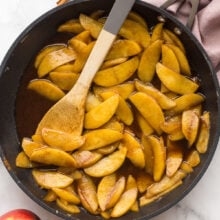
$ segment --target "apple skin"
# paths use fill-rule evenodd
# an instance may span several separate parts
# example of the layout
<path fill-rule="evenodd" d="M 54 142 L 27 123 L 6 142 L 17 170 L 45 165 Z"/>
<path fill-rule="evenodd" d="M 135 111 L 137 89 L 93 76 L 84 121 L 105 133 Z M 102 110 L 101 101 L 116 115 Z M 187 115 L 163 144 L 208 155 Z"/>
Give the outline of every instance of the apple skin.
<path fill-rule="evenodd" d="M 40 220 L 40 219 L 36 214 L 31 211 L 24 209 L 16 209 L 11 211 L 10 211 L 6 213 L 1 216 L 0 215 L 0 220 Z"/>

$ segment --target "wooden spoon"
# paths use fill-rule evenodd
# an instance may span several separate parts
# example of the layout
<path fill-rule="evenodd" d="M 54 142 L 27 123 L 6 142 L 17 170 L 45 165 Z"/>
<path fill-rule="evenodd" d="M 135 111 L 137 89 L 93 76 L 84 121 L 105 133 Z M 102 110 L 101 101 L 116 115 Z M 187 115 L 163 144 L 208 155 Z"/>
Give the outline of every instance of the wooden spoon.
<path fill-rule="evenodd" d="M 136 0 L 116 0 L 114 4 L 103 28 L 100 33 L 96 43 L 82 71 L 78 80 L 74 86 L 65 96 L 49 109 L 47 113 L 43 117 L 38 126 L 35 133 L 37 134 L 41 134 L 41 132 L 44 127 L 62 131 L 64 132 L 71 133 L 74 135 L 81 135 L 83 127 L 84 116 L 85 108 L 85 103 L 87 95 L 89 89 L 93 79 L 96 73 L 99 69 L 112 44 L 115 39 L 118 32 L 120 28 L 132 7 L 135 1 Z"/>

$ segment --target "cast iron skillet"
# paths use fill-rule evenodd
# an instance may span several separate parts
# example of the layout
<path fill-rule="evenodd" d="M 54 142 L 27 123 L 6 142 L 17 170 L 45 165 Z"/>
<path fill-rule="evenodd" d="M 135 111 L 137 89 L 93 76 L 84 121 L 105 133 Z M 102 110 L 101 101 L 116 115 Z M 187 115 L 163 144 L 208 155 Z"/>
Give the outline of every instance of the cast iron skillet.
<path fill-rule="evenodd" d="M 20 150 L 20 141 L 17 132 L 15 116 L 15 104 L 21 78 L 27 66 L 37 53 L 56 33 L 56 29 L 58 25 L 69 19 L 76 17 L 82 12 L 88 14 L 98 9 L 109 11 L 114 1 L 110 0 L 106 1 L 102 0 L 76 0 L 59 7 L 55 8 L 42 16 L 30 25 L 18 38 L 11 47 L 3 61 L 0 70 L 0 135 L 1 157 L 9 173 L 22 190 L 37 203 L 49 211 L 65 219 L 85 219 L 89 220 L 101 218 L 89 214 L 83 210 L 80 214 L 70 216 L 64 211 L 60 209 L 53 203 L 48 204 L 41 199 L 45 192 L 39 188 L 33 180 L 30 170 L 15 167 L 15 159 Z M 166 210 L 175 204 L 187 194 L 192 189 L 202 176 L 206 170 L 214 154 L 218 141 L 220 120 L 219 89 L 216 76 L 208 57 L 205 52 L 191 32 L 166 11 L 143 2 L 137 0 L 133 8 L 133 10 L 141 14 L 147 21 L 149 26 L 155 25 L 158 21 L 157 17 L 162 15 L 166 20 L 165 27 L 172 30 L 177 26 L 182 32 L 180 37 L 185 46 L 191 67 L 201 80 L 201 91 L 206 97 L 204 108 L 211 113 L 211 125 L 210 138 L 208 152 L 201 156 L 201 164 L 195 168 L 194 172 L 186 177 L 182 185 L 161 199 L 147 206 L 141 208 L 137 213 L 131 212 L 120 218 L 125 220 L 132 219 L 148 219 Z"/>

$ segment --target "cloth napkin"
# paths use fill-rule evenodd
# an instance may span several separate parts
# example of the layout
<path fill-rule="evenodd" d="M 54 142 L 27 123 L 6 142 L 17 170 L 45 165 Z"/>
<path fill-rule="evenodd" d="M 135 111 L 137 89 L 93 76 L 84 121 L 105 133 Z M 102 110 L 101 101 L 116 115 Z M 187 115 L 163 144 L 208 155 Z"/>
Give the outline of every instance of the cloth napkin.
<path fill-rule="evenodd" d="M 200 42 L 205 49 L 210 58 L 214 68 L 215 68 L 218 78 L 220 83 L 220 0 L 200 0 L 198 9 L 192 29 L 192 32 Z M 174 14 L 179 20 L 185 24 L 190 12 L 191 6 L 191 0 L 177 0 L 174 4 L 170 6 L 167 10 Z M 149 3 L 150 3 L 159 7 L 166 1 L 164 0 L 142 0 Z"/>

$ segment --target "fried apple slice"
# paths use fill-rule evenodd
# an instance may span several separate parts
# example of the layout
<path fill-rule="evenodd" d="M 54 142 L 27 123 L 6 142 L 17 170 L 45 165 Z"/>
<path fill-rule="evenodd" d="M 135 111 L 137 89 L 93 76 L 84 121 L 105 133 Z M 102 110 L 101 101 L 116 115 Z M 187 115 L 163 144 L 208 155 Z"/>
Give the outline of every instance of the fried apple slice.
<path fill-rule="evenodd" d="M 163 40 L 163 29 L 164 23 L 159 23 L 155 25 L 152 31 L 151 40 L 151 42 L 153 42 L 157 40 Z"/>
<path fill-rule="evenodd" d="M 190 164 L 191 167 L 196 167 L 199 163 L 200 165 L 200 156 L 198 151 L 196 150 L 191 150 L 186 156 L 186 158 L 184 160 L 189 164 Z"/>
<path fill-rule="evenodd" d="M 95 41 L 92 41 L 92 42 L 88 44 L 85 48 L 83 48 L 81 52 L 77 54 L 77 57 L 73 65 L 73 72 L 79 73 L 80 72 L 81 72 L 87 60 L 89 55 L 93 48 L 94 47 Z"/>
<path fill-rule="evenodd" d="M 78 208 L 79 207 L 73 204 L 70 204 L 66 202 L 63 201 L 65 200 L 59 199 L 57 197 L 56 202 L 56 204 L 62 209 L 68 212 L 68 213 L 77 214 L 75 213 L 80 213 L 80 209 Z"/>
<path fill-rule="evenodd" d="M 84 169 L 84 172 L 89 175 L 93 177 L 101 177 L 112 174 L 113 173 L 120 168 L 126 158 L 127 150 L 125 147 L 121 147 L 119 150 L 103 158 L 93 165 L 89 167 Z"/>
<path fill-rule="evenodd" d="M 150 174 L 151 176 L 153 175 L 154 163 L 154 157 L 152 147 L 150 142 L 147 137 L 149 137 L 144 135 L 143 135 L 141 139 L 141 142 L 143 146 L 143 149 L 145 157 L 145 169 L 146 173 Z"/>
<path fill-rule="evenodd" d="M 180 74 L 175 72 L 167 67 L 160 63 L 157 63 L 156 66 L 156 71 L 159 78 L 164 85 L 171 91 L 181 95 L 191 93 L 193 93 L 198 89 L 199 85 L 191 80 Z"/>
<path fill-rule="evenodd" d="M 42 171 L 34 169 L 33 171 L 32 169 L 32 174 L 34 178 L 38 185 L 42 187 L 43 188 L 47 189 L 51 189 L 55 187 L 60 188 L 64 188 L 68 186 L 73 183 L 73 178 L 71 178 L 68 176 L 62 174 L 58 172 L 50 171 Z"/>
<path fill-rule="evenodd" d="M 80 23 L 83 27 L 85 30 L 89 31 L 92 37 L 96 39 L 97 39 L 100 32 L 103 26 L 103 24 L 92 18 L 84 14 L 80 14 L 79 18 L 80 22 Z"/>
<path fill-rule="evenodd" d="M 185 50 L 183 43 L 181 41 L 178 36 L 171 31 L 165 28 L 163 30 L 166 34 L 167 35 L 168 35 L 170 39 L 171 40 L 167 42 L 170 43 L 171 43 L 177 46 L 185 53 L 186 53 Z"/>
<path fill-rule="evenodd" d="M 49 189 L 43 199 L 44 201 L 48 202 L 52 202 L 56 201 L 57 197 L 57 196 L 53 191 Z"/>
<path fill-rule="evenodd" d="M 72 155 L 76 162 L 76 166 L 79 168 L 83 168 L 88 167 L 94 164 L 99 160 L 102 158 L 102 154 L 96 152 L 86 151 L 77 151 L 72 154 Z"/>
<path fill-rule="evenodd" d="M 140 92 L 143 92 L 153 97 L 159 104 L 162 109 L 169 109 L 175 107 L 176 105 L 175 101 L 169 98 L 157 89 L 151 85 L 149 84 L 145 84 L 142 82 L 138 80 L 135 81 L 135 85 L 136 89 Z"/>
<path fill-rule="evenodd" d="M 123 137 L 122 133 L 115 130 L 109 129 L 95 129 L 97 130 L 90 131 L 84 135 L 85 139 L 86 139 L 84 144 L 83 145 L 80 149 L 81 150 L 93 150 L 109 145 L 122 139 Z"/>
<path fill-rule="evenodd" d="M 74 72 L 74 63 L 75 62 L 71 63 L 72 62 L 64 64 L 60 66 L 59 66 L 52 71 L 56 72 Z"/>
<path fill-rule="evenodd" d="M 103 102 L 85 114 L 84 125 L 85 128 L 88 129 L 93 129 L 101 127 L 103 125 L 111 119 L 114 114 L 115 114 L 119 104 L 119 95 L 116 94 L 114 95 Z"/>
<path fill-rule="evenodd" d="M 55 187 L 51 189 L 53 190 L 51 191 L 55 192 L 58 197 L 70 203 L 77 204 L 75 205 L 80 204 L 80 200 L 78 196 L 76 194 L 69 191 L 68 190 Z"/>
<path fill-rule="evenodd" d="M 94 108 L 95 107 L 99 105 L 100 103 L 101 105 L 101 103 L 100 99 L 91 92 L 89 92 L 87 96 L 85 107 L 86 112 L 88 112 Z"/>
<path fill-rule="evenodd" d="M 169 177 L 173 176 L 177 171 L 181 165 L 183 160 L 183 149 L 181 145 L 176 142 L 170 141 L 168 138 L 167 149 L 166 167 L 166 175 Z"/>
<path fill-rule="evenodd" d="M 73 37 L 75 38 L 73 39 L 76 39 L 85 43 L 88 44 L 92 41 L 90 33 L 90 31 L 84 30 L 85 31 L 81 32 Z"/>
<path fill-rule="evenodd" d="M 151 126 L 152 127 L 153 127 L 158 134 L 161 134 L 162 132 L 160 125 L 161 124 L 164 122 L 164 115 L 162 110 L 158 103 L 155 100 L 155 99 L 148 95 L 142 92 L 138 92 L 136 93 L 131 95 L 129 98 L 132 103 Z"/>
<path fill-rule="evenodd" d="M 87 46 L 87 44 L 82 41 L 77 39 L 73 37 L 73 38 L 68 41 L 68 45 L 75 51 L 76 51 L 76 53 L 80 54 Z"/>
<path fill-rule="evenodd" d="M 51 71 L 60 66 L 64 64 L 72 61 L 76 59 L 76 52 L 73 50 L 66 47 L 53 51 L 45 55 L 40 64 L 37 71 L 39 77 L 41 78 L 48 74 Z"/>
<path fill-rule="evenodd" d="M 119 145 L 119 143 L 117 142 L 115 143 L 105 147 L 100 148 L 95 151 L 96 152 L 103 155 L 107 155 L 112 153 L 116 150 Z"/>
<path fill-rule="evenodd" d="M 111 217 L 119 217 L 125 214 L 132 206 L 135 202 L 138 194 L 137 185 L 135 180 L 130 174 L 127 181 L 125 192 L 122 195 L 119 200 L 113 208 L 111 213 Z"/>
<path fill-rule="evenodd" d="M 136 70 L 138 66 L 139 61 L 138 57 L 134 57 L 121 64 L 117 65 L 113 67 L 98 71 L 95 76 L 94 78 L 94 82 L 98 85 L 106 87 L 117 85 L 124 82 L 124 81 L 128 79 L 133 75 Z"/>
<path fill-rule="evenodd" d="M 199 127 L 199 118 L 197 114 L 191 109 L 189 110 L 187 110 L 182 113 L 182 131 L 184 135 L 188 142 L 189 147 L 191 147 L 196 140 Z"/>
<path fill-rule="evenodd" d="M 33 168 L 38 166 L 38 164 L 36 163 L 31 162 L 28 156 L 26 155 L 24 151 L 21 151 L 16 157 L 15 163 L 17 167 L 24 168 Z"/>
<path fill-rule="evenodd" d="M 100 68 L 100 70 L 101 70 L 113 67 L 114 66 L 121 64 L 127 61 L 128 59 L 127 57 L 124 57 L 120 58 L 112 59 L 105 61 L 104 62 Z"/>
<path fill-rule="evenodd" d="M 172 49 L 176 56 L 179 62 L 180 67 L 180 71 L 183 75 L 184 74 L 188 76 L 191 76 L 191 71 L 190 66 L 188 62 L 187 58 L 183 51 L 178 47 L 172 44 L 168 44 L 168 46 Z"/>
<path fill-rule="evenodd" d="M 54 147 L 60 149 L 64 151 L 72 151 L 82 146 L 85 142 L 85 137 L 83 136 L 75 136 L 71 134 L 64 132 L 52 129 L 47 128 L 43 128 L 42 131 L 42 135 L 43 139 L 49 146 Z"/>
<path fill-rule="evenodd" d="M 167 111 L 166 114 L 170 116 L 179 114 L 186 110 L 187 110 L 202 103 L 205 99 L 203 95 L 199 94 L 196 94 L 192 93 L 190 94 L 186 94 L 179 97 L 175 99 L 176 105 L 175 107 Z"/>
<path fill-rule="evenodd" d="M 124 129 L 124 124 L 118 121 L 119 120 L 115 117 L 114 116 L 111 120 L 101 127 L 104 129 L 110 129 L 115 130 L 119 132 L 123 133 Z"/>
<path fill-rule="evenodd" d="M 59 32 L 68 32 L 76 34 L 81 33 L 83 30 L 84 32 L 84 29 L 80 23 L 78 19 L 72 19 L 70 20 L 69 20 L 59 26 L 57 30 Z"/>
<path fill-rule="evenodd" d="M 42 143 L 37 142 L 33 141 L 29 138 L 24 137 L 22 140 L 22 141 L 21 145 L 23 150 L 28 157 L 30 158 L 31 155 L 33 151 L 40 148 L 44 146 Z"/>
<path fill-rule="evenodd" d="M 167 189 L 160 193 L 150 198 L 146 198 L 146 196 L 145 195 L 141 197 L 140 197 L 139 201 L 140 199 L 140 205 L 141 207 L 149 204 L 155 201 L 156 200 L 160 199 L 162 196 L 170 192 L 179 186 L 183 183 L 182 180 L 181 180 L 177 182 Z"/>
<path fill-rule="evenodd" d="M 143 47 L 146 48 L 150 43 L 150 37 L 149 33 L 146 28 L 142 25 L 132 20 L 128 19 L 126 19 L 121 28 L 118 34 L 126 39 L 133 40 L 139 44 Z"/>
<path fill-rule="evenodd" d="M 160 181 L 164 173 L 166 166 L 166 150 L 164 145 L 163 138 L 162 137 L 158 138 L 154 136 L 151 135 L 147 137 L 147 138 L 151 146 L 151 147 L 153 154 L 154 159 L 153 174 L 154 181 Z"/>
<path fill-rule="evenodd" d="M 42 147 L 44 148 L 37 149 L 33 151 L 30 157 L 31 161 L 33 161 L 38 162 L 43 164 L 59 166 L 68 167 L 76 167 L 76 162 L 74 158 L 69 154 L 64 151 L 61 150 L 48 147 Z"/>
<path fill-rule="evenodd" d="M 175 72 L 180 73 L 180 67 L 179 62 L 175 54 L 171 48 L 165 44 L 163 44 L 162 47 L 162 64 L 167 67 L 171 69 Z"/>
<path fill-rule="evenodd" d="M 144 136 L 145 135 L 149 135 L 153 133 L 154 131 L 154 130 L 150 125 L 145 119 L 139 112 L 137 112 L 135 113 L 137 122 Z"/>
<path fill-rule="evenodd" d="M 93 90 L 95 94 L 95 95 L 100 96 L 101 93 L 108 91 L 112 91 L 120 95 L 123 99 L 127 99 L 132 92 L 134 91 L 135 87 L 133 81 L 128 82 L 124 83 L 118 85 L 106 88 L 105 87 L 93 86 Z"/>
<path fill-rule="evenodd" d="M 115 205 L 121 196 L 124 191 L 126 183 L 126 180 L 124 176 L 121 176 L 117 181 L 112 189 L 110 196 L 108 199 L 106 206 L 106 209 L 109 209 L 115 206 Z"/>
<path fill-rule="evenodd" d="M 156 64 L 159 62 L 160 58 L 162 42 L 161 40 L 156 40 L 156 41 L 150 44 L 144 51 L 141 57 L 139 66 L 138 67 L 138 71 L 137 73 L 139 78 L 144 82 L 151 82 L 154 76 L 156 68 Z"/>
<path fill-rule="evenodd" d="M 208 147 L 209 138 L 210 134 L 210 112 L 204 112 L 202 116 L 200 118 L 200 123 L 201 125 L 199 131 L 198 138 L 196 142 L 196 148 L 199 153 L 205 153 L 207 151 Z"/>
<path fill-rule="evenodd" d="M 80 199 L 83 206 L 83 207 L 91 213 L 93 214 L 97 214 L 98 204 L 98 202 L 96 190 L 96 186 L 92 179 L 88 176 L 84 174 L 83 173 L 82 178 L 81 177 L 78 181 L 77 188 Z"/>
<path fill-rule="evenodd" d="M 106 176 L 102 178 L 98 185 L 97 192 L 97 196 L 99 205 L 102 211 L 104 211 L 106 210 L 106 206 L 108 202 L 115 185 L 117 180 L 117 177 L 115 173 L 112 174 L 107 176 Z"/>
<path fill-rule="evenodd" d="M 141 169 L 145 167 L 145 158 L 144 153 L 142 147 L 142 146 L 135 137 L 130 134 L 126 132 L 125 132 L 123 136 L 123 138 L 121 142 L 121 145 L 127 148 L 127 157 L 131 162 L 134 166 L 139 167 Z"/>
<path fill-rule="evenodd" d="M 113 44 L 105 59 L 107 59 L 106 60 L 119 58 L 126 57 L 134 56 L 140 53 L 142 49 L 141 48 L 139 44 L 132 40 L 128 40 L 124 39 L 126 40 L 116 40 Z"/>
<path fill-rule="evenodd" d="M 181 130 L 182 128 L 182 116 L 180 115 L 176 115 L 178 116 L 174 116 L 169 118 L 162 124 L 161 123 L 161 128 L 165 133 L 170 134 L 174 133 L 178 130 Z"/>
<path fill-rule="evenodd" d="M 37 55 L 35 59 L 34 66 L 36 68 L 38 68 L 42 60 L 45 56 L 51 52 L 56 51 L 65 47 L 65 44 L 51 44 L 53 45 L 49 45 L 43 48 Z"/>
<path fill-rule="evenodd" d="M 119 97 L 119 101 L 118 106 L 116 112 L 117 117 L 125 124 L 127 125 L 131 125 L 132 124 L 134 119 L 132 110 L 131 109 L 127 102 L 120 96 Z M 115 95 L 115 92 L 110 91 L 108 92 L 104 92 L 99 95 L 105 100 Z"/>
<path fill-rule="evenodd" d="M 79 74 L 71 72 L 57 72 L 53 71 L 49 73 L 49 77 L 51 81 L 55 84 L 61 89 L 67 91 L 69 91 L 74 85 L 78 79 L 79 78 Z"/>
<path fill-rule="evenodd" d="M 143 170 L 139 170 L 137 173 L 136 179 L 138 191 L 141 193 L 144 193 L 150 185 L 154 183 L 154 181 L 151 175 L 150 175 L 144 171 Z"/>
<path fill-rule="evenodd" d="M 40 95 L 54 102 L 55 102 L 62 98 L 65 94 L 60 88 L 50 81 L 46 79 L 35 79 L 30 81 L 27 88 L 34 91 Z"/>
<path fill-rule="evenodd" d="M 139 16 L 141 15 L 133 11 L 129 12 L 129 13 L 127 18 L 136 22 L 140 24 L 147 29 L 148 29 L 147 23 L 146 23 L 145 19 L 141 16 Z"/>
<path fill-rule="evenodd" d="M 166 176 L 163 177 L 160 182 L 155 183 L 148 187 L 147 193 L 145 195 L 146 198 L 152 198 L 154 196 L 159 194 L 163 192 L 174 185 L 179 181 L 183 179 L 184 178 L 186 174 L 182 170 L 178 170 L 171 178 Z"/>

